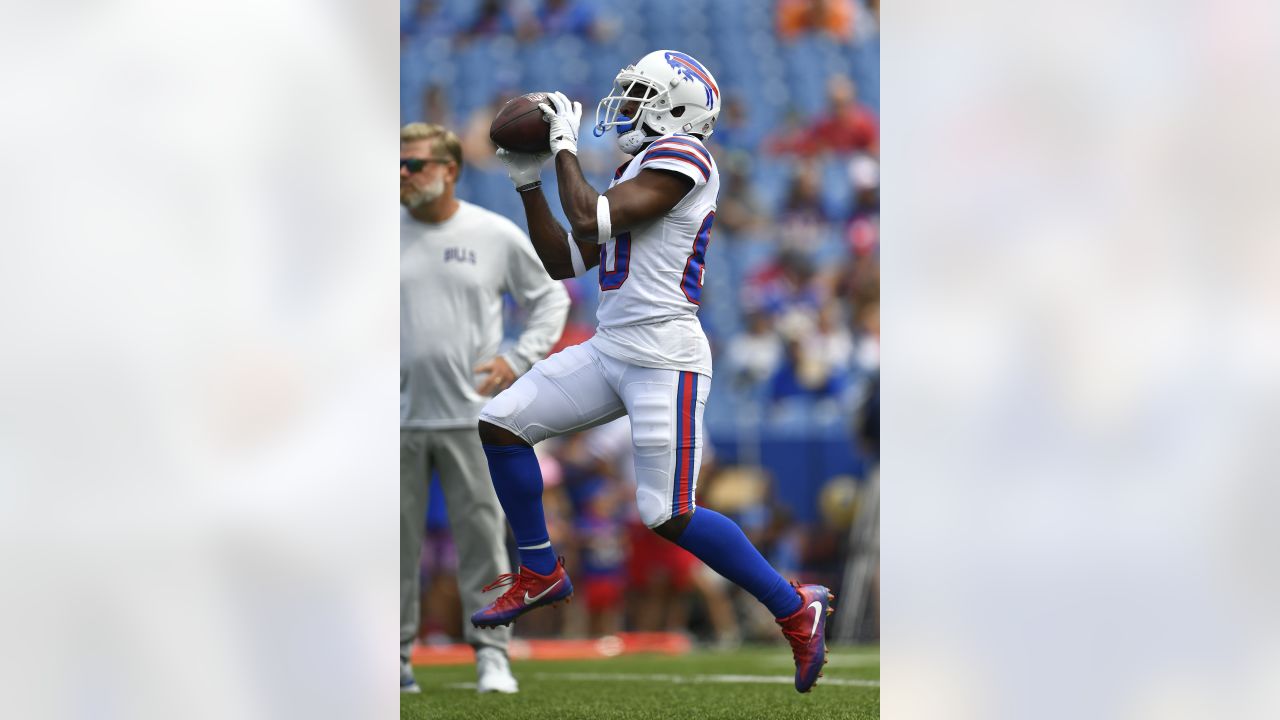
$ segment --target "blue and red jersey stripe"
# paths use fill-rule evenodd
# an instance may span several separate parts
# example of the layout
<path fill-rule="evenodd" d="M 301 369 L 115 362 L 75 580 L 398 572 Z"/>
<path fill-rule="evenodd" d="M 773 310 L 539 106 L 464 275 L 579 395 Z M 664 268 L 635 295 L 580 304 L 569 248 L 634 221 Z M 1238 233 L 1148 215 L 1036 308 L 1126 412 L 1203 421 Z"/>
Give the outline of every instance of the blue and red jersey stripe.
<path fill-rule="evenodd" d="M 671 159 L 684 162 L 693 166 L 698 169 L 705 179 L 709 180 L 711 160 L 708 154 L 695 143 L 677 138 L 666 138 L 651 145 L 641 163 L 642 167 L 654 159 Z"/>
<path fill-rule="evenodd" d="M 709 165 L 712 163 L 711 157 L 706 149 L 696 141 L 682 137 L 672 136 L 658 140 L 650 146 L 649 150 L 660 148 L 673 149 L 682 151 L 687 153 L 691 152 L 700 158 Z"/>

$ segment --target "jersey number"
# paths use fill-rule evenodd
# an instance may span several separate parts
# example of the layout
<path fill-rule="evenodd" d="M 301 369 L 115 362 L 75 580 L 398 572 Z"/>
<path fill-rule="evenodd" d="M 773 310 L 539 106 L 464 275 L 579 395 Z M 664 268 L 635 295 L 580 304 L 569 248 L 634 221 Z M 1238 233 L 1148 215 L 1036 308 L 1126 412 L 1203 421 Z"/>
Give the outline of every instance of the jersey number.
<path fill-rule="evenodd" d="M 703 283 L 703 276 L 705 265 L 705 254 L 710 241 L 711 230 L 716 212 L 712 211 L 703 220 L 694 240 L 692 251 L 687 260 L 681 282 L 681 287 L 687 299 L 694 304 L 700 305 Z"/>
<path fill-rule="evenodd" d="M 611 239 L 606 243 L 599 246 L 599 285 L 601 290 L 615 290 L 621 287 L 628 277 L 629 259 L 631 244 L 631 237 L 629 232 L 624 232 Z M 614 269 L 609 270 L 608 255 L 608 249 L 611 245 L 614 249 Z"/>
<path fill-rule="evenodd" d="M 599 247 L 600 258 L 599 285 L 601 290 L 615 290 L 621 287 L 629 275 L 629 259 L 631 247 L 631 236 L 629 232 L 620 234 Z M 713 210 L 704 219 L 694 239 L 692 251 L 687 259 L 680 285 L 687 299 L 694 304 L 700 304 L 703 282 L 703 273 L 705 265 L 705 254 L 710 241 L 711 230 L 715 215 Z M 609 247 L 613 247 L 613 268 L 610 270 Z"/>

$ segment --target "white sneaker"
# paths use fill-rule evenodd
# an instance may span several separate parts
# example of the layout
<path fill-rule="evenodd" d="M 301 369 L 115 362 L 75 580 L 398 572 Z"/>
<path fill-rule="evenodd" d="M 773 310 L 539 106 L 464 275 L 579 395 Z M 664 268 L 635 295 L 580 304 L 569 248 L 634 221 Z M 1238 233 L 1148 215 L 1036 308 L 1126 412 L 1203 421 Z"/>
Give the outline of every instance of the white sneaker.
<path fill-rule="evenodd" d="M 516 693 L 518 689 L 518 684 L 511 672 L 507 656 L 502 650 L 492 647 L 483 647 L 476 650 L 477 680 L 477 693 L 498 692 L 508 694 Z"/>
<path fill-rule="evenodd" d="M 421 688 L 417 683 L 413 673 L 411 664 L 406 660 L 402 658 L 400 668 L 401 675 L 400 678 L 400 691 L 403 693 L 421 693 Z"/>

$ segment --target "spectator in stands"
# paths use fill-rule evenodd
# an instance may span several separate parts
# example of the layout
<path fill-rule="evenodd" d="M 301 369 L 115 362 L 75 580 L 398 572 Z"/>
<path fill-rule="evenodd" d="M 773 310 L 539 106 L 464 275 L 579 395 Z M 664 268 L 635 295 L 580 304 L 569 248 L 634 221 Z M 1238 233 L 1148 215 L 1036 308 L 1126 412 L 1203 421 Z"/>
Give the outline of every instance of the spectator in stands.
<path fill-rule="evenodd" d="M 772 377 L 781 361 L 783 349 L 781 341 L 774 329 L 772 316 L 760 310 L 749 312 L 746 323 L 747 331 L 734 337 L 730 342 L 726 351 L 726 356 L 732 386 L 740 388 L 749 388 L 757 386 Z"/>
<path fill-rule="evenodd" d="M 442 488 L 438 478 L 433 478 L 429 489 L 430 499 L 425 520 L 426 531 L 423 538 L 420 566 L 421 607 L 418 640 L 424 644 L 445 644 L 462 638 L 462 613 L 457 581 L 457 558 L 456 547 L 449 527 Z"/>
<path fill-rule="evenodd" d="M 843 301 L 851 316 L 855 318 L 855 328 L 862 317 L 861 308 L 870 303 L 879 303 L 879 267 L 878 256 L 874 249 L 869 252 L 860 252 L 855 249 L 836 273 L 833 284 L 833 294 Z"/>
<path fill-rule="evenodd" d="M 765 230 L 768 217 L 760 210 L 762 203 L 753 185 L 749 167 L 749 160 L 745 154 L 734 152 L 724 156 L 720 165 L 722 172 L 723 186 L 716 217 L 716 229 L 725 231 L 730 236 L 751 234 Z"/>
<path fill-rule="evenodd" d="M 779 0 L 776 15 L 778 36 L 790 42 L 803 33 L 816 32 L 825 33 L 835 40 L 846 43 L 852 40 L 854 27 L 854 11 L 853 0 Z"/>
<path fill-rule="evenodd" d="M 853 157 L 849 166 L 850 180 L 853 186 L 856 200 L 855 210 L 848 229 L 849 247 L 855 256 L 865 256 L 876 251 L 879 243 L 879 160 L 871 155 L 859 153 Z"/>
<path fill-rule="evenodd" d="M 425 122 L 448 127 L 453 125 L 452 105 L 449 100 L 446 89 L 441 85 L 433 83 L 429 84 L 423 94 L 423 117 Z M 464 157 L 472 157 L 468 155 Z"/>
<path fill-rule="evenodd" d="M 779 321 L 779 328 L 784 340 L 784 353 L 783 360 L 770 382 L 770 399 L 775 404 L 793 397 L 803 397 L 815 400 L 831 400 L 837 397 L 844 388 L 846 373 L 844 368 L 832 366 L 822 357 L 813 352 L 813 336 L 816 331 L 814 322 L 807 314 L 800 312 L 791 312 Z"/>
<path fill-rule="evenodd" d="M 794 170 L 783 209 L 784 216 L 800 216 L 816 221 L 826 220 L 821 203 L 820 190 L 820 177 L 817 165 L 810 161 L 799 161 L 794 166 Z"/>
<path fill-rule="evenodd" d="M 744 286 L 743 307 L 755 307 L 774 315 L 780 315 L 792 309 L 800 309 L 815 313 L 821 305 L 821 290 L 814 280 L 816 276 L 811 262 L 805 253 L 792 249 L 784 249 L 771 262 L 748 279 Z"/>
<path fill-rule="evenodd" d="M 829 152 L 840 153 L 858 151 L 878 152 L 878 121 L 874 112 L 858 102 L 856 84 L 848 76 L 837 74 L 828 79 L 828 107 L 827 111 L 802 128 L 781 134 L 768 142 L 768 149 L 774 153 L 786 153 L 807 156 Z"/>
<path fill-rule="evenodd" d="M 480 37 L 499 36 L 508 36 L 516 33 L 517 29 L 526 23 L 525 13 L 521 13 L 519 6 L 513 8 L 504 0 L 484 0 L 475 18 L 460 35 L 458 39 L 462 41 Z"/>
<path fill-rule="evenodd" d="M 780 122 L 776 125 L 762 143 L 764 149 L 771 154 L 809 155 L 817 151 L 811 145 L 809 138 L 809 128 L 811 124 L 811 120 L 794 107 L 789 107 Z"/>
<path fill-rule="evenodd" d="M 717 120 L 714 134 L 712 138 L 713 146 L 729 150 L 754 153 L 758 148 L 764 133 L 752 127 L 748 119 L 748 108 L 739 95 L 726 93 L 721 114 Z"/>
<path fill-rule="evenodd" d="M 603 40 L 604 28 L 599 22 L 595 11 L 591 4 L 577 0 L 546 0 L 535 13 L 536 26 L 541 35 L 552 36 L 571 35 L 586 39 Z"/>
<path fill-rule="evenodd" d="M 846 229 L 848 253 L 840 268 L 833 274 L 832 293 L 842 300 L 850 316 L 854 318 L 855 334 L 862 317 L 861 309 L 869 303 L 879 302 L 879 205 L 878 162 L 872 155 L 854 155 L 850 168 L 850 176 L 857 200 L 854 215 Z"/>
<path fill-rule="evenodd" d="M 781 247 L 810 251 L 814 249 L 830 226 L 832 218 L 828 217 L 822 204 L 820 172 L 818 165 L 810 160 L 796 163 L 784 205 L 777 221 L 777 232 Z"/>
<path fill-rule="evenodd" d="M 444 10 L 439 0 L 418 0 L 414 10 L 408 17 L 402 18 L 401 27 L 401 37 L 402 45 L 408 40 L 413 38 L 446 37 L 452 36 L 455 32 L 455 27 L 452 20 Z"/>
<path fill-rule="evenodd" d="M 878 373 L 880 364 L 880 342 L 879 338 L 880 326 L 879 305 L 878 301 L 871 301 L 859 308 L 855 331 L 856 335 L 853 359 L 857 366 L 865 372 Z"/>
<path fill-rule="evenodd" d="M 495 153 L 497 148 L 490 139 L 489 132 L 493 119 L 508 99 L 519 93 L 508 90 L 499 90 L 486 104 L 479 107 L 470 114 L 461 132 L 461 139 L 464 157 L 468 158 L 469 163 L 481 171 L 493 169 L 500 166 Z"/>
<path fill-rule="evenodd" d="M 874 464 L 879 464 L 880 444 L 880 382 L 878 372 L 869 383 L 867 395 L 855 418 L 855 436 L 861 445 L 871 457 Z"/>
<path fill-rule="evenodd" d="M 578 542 L 578 576 L 582 578 L 578 585 L 588 614 L 588 633 L 594 637 L 614 634 L 622 629 L 622 612 L 625 593 L 625 562 L 626 558 L 625 537 L 621 508 L 624 496 L 620 484 L 605 476 L 600 476 L 598 480 L 585 488 L 575 519 L 575 531 Z"/>
<path fill-rule="evenodd" d="M 845 152 L 859 150 L 873 150 L 878 152 L 878 120 L 871 110 L 858 102 L 856 85 L 852 79 L 844 75 L 835 74 L 828 81 L 828 111 L 813 125 L 813 131 L 820 140 L 820 146 L 824 149 L 836 152 Z"/>
<path fill-rule="evenodd" d="M 855 343 L 846 321 L 842 306 L 835 299 L 825 302 L 818 314 L 815 330 L 806 340 L 806 352 L 817 361 L 833 369 L 836 373 L 841 374 L 853 366 Z"/>
<path fill-rule="evenodd" d="M 840 588 L 842 584 L 842 576 L 850 548 L 849 527 L 856 515 L 860 499 L 857 492 L 857 481 L 850 475 L 831 477 L 820 490 L 818 500 L 820 522 L 809 525 L 804 538 L 802 559 L 805 570 L 805 579 L 816 578 Z"/>
<path fill-rule="evenodd" d="M 595 305 L 587 301 L 584 286 L 587 282 L 594 283 L 598 282 L 596 277 L 589 273 L 581 278 L 568 279 L 563 283 L 569 294 L 571 302 L 569 316 L 561 337 L 548 354 L 554 354 L 565 348 L 584 342 L 595 334 Z"/>

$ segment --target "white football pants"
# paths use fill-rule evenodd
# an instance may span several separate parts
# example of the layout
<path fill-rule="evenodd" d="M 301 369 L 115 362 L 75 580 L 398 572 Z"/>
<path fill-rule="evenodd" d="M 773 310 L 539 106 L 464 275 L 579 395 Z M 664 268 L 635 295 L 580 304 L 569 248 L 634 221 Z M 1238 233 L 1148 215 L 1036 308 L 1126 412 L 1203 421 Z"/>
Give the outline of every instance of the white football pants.
<path fill-rule="evenodd" d="M 710 378 L 695 372 L 639 367 L 601 353 L 590 340 L 539 361 L 509 388 L 491 400 L 481 412 L 480 419 L 506 429 L 532 445 L 548 438 L 584 430 L 629 414 L 634 450 L 638 510 L 643 521 L 651 528 L 692 509 L 703 447 L 702 418 L 710 387 Z"/>

